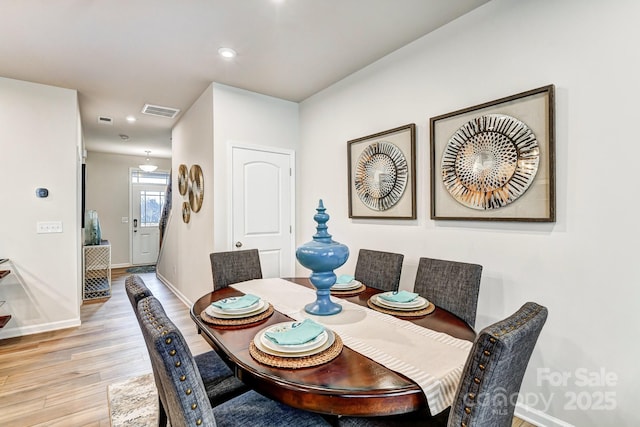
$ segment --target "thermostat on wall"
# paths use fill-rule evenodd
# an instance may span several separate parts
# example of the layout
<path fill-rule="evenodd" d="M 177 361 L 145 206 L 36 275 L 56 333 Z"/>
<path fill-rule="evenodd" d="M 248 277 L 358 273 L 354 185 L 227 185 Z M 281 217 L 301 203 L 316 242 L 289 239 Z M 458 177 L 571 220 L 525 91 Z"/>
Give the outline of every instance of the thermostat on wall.
<path fill-rule="evenodd" d="M 40 198 L 44 198 L 48 197 L 49 192 L 48 189 L 44 188 L 37 188 L 36 191 L 36 196 Z"/>

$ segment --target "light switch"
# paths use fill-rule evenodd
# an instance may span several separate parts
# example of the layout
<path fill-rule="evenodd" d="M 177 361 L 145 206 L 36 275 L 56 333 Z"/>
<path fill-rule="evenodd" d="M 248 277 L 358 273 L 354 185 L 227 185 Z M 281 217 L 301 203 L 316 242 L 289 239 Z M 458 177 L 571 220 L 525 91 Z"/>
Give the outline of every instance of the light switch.
<path fill-rule="evenodd" d="M 37 222 L 37 234 L 56 233 L 63 233 L 62 222 L 60 221 L 48 221 L 46 222 Z"/>
<path fill-rule="evenodd" d="M 129 218 L 127 217 L 121 217 L 121 223 L 127 223 L 129 222 Z"/>

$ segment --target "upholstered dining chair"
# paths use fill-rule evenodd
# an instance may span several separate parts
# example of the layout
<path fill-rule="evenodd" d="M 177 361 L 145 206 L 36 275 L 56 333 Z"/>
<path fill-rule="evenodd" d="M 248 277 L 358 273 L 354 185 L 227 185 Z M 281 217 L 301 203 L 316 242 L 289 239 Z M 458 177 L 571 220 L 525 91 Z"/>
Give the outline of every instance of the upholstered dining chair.
<path fill-rule="evenodd" d="M 398 291 L 404 255 L 402 254 L 366 249 L 360 249 L 358 255 L 355 269 L 354 278 L 369 287 L 385 291 Z"/>
<path fill-rule="evenodd" d="M 254 279 L 262 279 L 262 273 L 258 249 L 248 249 L 244 250 L 211 253 L 210 256 L 213 280 L 213 287 L 214 291 L 228 286 L 228 285 Z"/>
<path fill-rule="evenodd" d="M 533 302 L 527 302 L 514 314 L 483 329 L 476 338 L 463 370 L 460 382 L 452 405 L 448 412 L 432 418 L 425 412 L 400 416 L 367 418 L 345 417 L 339 419 L 339 426 L 350 427 L 438 426 L 461 427 L 508 427 L 512 425 L 516 399 L 531 355 L 548 314 L 547 308 Z"/>
<path fill-rule="evenodd" d="M 289 426 L 326 426 L 330 425 L 322 416 L 290 407 L 264 397 L 253 391 L 246 392 L 213 408 L 210 404 L 201 377 L 198 372 L 200 367 L 196 363 L 182 334 L 167 316 L 160 302 L 155 297 L 151 296 L 141 300 L 138 305 L 143 333 L 149 349 L 151 362 L 155 369 L 156 383 L 161 385 L 164 390 L 163 404 L 166 409 L 171 427 L 202 426 Z"/>
<path fill-rule="evenodd" d="M 420 257 L 414 285 L 414 292 L 416 292 L 437 306 L 450 312 L 467 322 L 471 327 L 475 326 L 478 297 L 482 271 L 482 265 L 453 261 Z"/>
<path fill-rule="evenodd" d="M 149 296 L 153 295 L 150 289 L 146 285 L 143 280 L 139 275 L 133 274 L 125 278 L 125 288 L 127 295 L 137 317 L 137 304 L 140 300 Z"/>
<path fill-rule="evenodd" d="M 211 405 L 217 405 L 248 390 L 247 386 L 234 376 L 232 371 L 216 352 L 212 350 L 195 356 L 194 360 L 199 369 L 200 374 Z M 138 305 L 141 300 L 153 295 L 146 285 L 141 277 L 137 275 L 131 275 L 125 279 L 125 289 L 133 308 L 139 324 L 142 328 L 140 313 Z M 165 421 L 162 425 L 166 424 L 166 414 L 162 402 L 159 401 L 159 419 Z M 160 384 L 158 388 L 159 399 L 162 400 L 162 396 L 164 391 Z M 145 339 L 145 343 L 149 351 L 149 344 Z M 155 376 L 155 366 L 152 366 Z"/>

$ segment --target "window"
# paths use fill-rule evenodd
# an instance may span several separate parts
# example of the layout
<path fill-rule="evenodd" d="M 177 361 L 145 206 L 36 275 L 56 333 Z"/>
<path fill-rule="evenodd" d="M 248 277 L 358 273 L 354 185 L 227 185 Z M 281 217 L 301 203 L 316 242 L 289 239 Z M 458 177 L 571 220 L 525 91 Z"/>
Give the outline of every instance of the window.
<path fill-rule="evenodd" d="M 140 227 L 157 227 L 160 221 L 162 210 L 165 200 L 165 191 L 154 191 L 140 190 Z"/>
<path fill-rule="evenodd" d="M 161 171 L 147 172 L 137 169 L 131 169 L 131 177 L 133 204 L 139 203 L 139 228 L 152 227 L 158 227 L 161 219 L 163 209 L 166 199 L 166 192 L 170 179 L 170 173 Z M 138 219 L 138 213 L 134 208 L 132 214 L 134 218 Z M 139 201 L 135 201 L 139 193 Z"/>
<path fill-rule="evenodd" d="M 131 179 L 133 184 L 157 184 L 168 185 L 169 181 L 169 173 L 165 172 L 145 172 L 141 170 L 131 170 Z"/>

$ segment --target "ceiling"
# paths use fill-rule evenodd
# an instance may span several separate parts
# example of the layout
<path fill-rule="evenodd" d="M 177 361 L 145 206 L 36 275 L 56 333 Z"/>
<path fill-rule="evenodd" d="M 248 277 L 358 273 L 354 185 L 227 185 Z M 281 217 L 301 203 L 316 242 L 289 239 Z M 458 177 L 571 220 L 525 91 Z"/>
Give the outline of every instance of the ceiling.
<path fill-rule="evenodd" d="M 490 0 L 134 0 L 9 0 L 0 2 L 0 76 L 78 90 L 86 150 L 145 156 L 145 150 L 151 150 L 151 157 L 171 157 L 171 128 L 212 81 L 296 102 L 301 101 L 373 62 L 485 3 Z M 174 119 L 141 114 L 144 104 L 181 109 Z M 238 54 L 234 60 L 222 59 L 217 52 L 220 47 L 232 47 Z M 112 118 L 112 124 L 100 123 L 99 117 Z M 132 124 L 124 119 L 130 114 L 138 120 Z"/>

